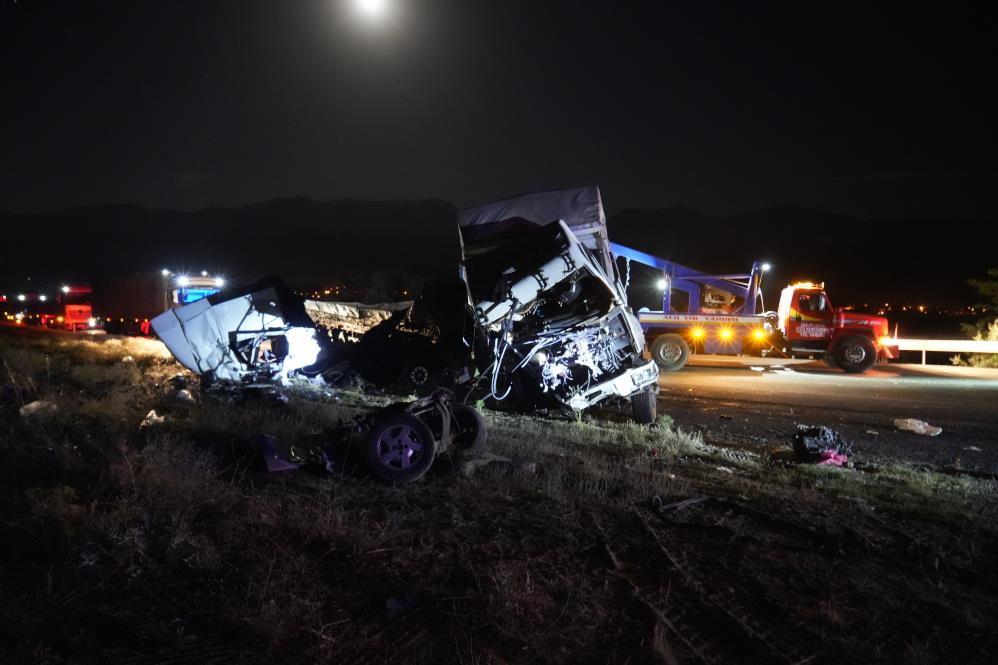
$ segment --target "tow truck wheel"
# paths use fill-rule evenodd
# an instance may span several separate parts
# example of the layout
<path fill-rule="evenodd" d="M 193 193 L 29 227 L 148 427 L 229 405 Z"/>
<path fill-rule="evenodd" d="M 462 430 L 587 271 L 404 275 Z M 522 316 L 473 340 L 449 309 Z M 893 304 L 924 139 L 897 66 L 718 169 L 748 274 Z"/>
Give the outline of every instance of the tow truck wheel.
<path fill-rule="evenodd" d="M 863 335 L 851 335 L 844 338 L 838 343 L 833 351 L 835 363 L 844 371 L 848 373 L 863 373 L 876 363 L 877 351 L 872 339 Z"/>
<path fill-rule="evenodd" d="M 642 424 L 651 424 L 655 422 L 657 418 L 657 397 L 653 391 L 647 390 L 631 397 L 632 414 L 635 421 Z"/>
<path fill-rule="evenodd" d="M 664 334 L 655 338 L 650 347 L 651 356 L 658 366 L 665 371 L 675 371 L 681 368 L 687 363 L 689 355 L 689 347 L 687 341 L 681 336 L 677 334 Z"/>
<path fill-rule="evenodd" d="M 414 415 L 390 413 L 378 419 L 373 425 L 366 447 L 366 457 L 369 468 L 374 475 L 386 482 L 396 484 L 413 481 L 425 474 L 433 463 L 436 452 L 436 442 L 428 426 Z"/>

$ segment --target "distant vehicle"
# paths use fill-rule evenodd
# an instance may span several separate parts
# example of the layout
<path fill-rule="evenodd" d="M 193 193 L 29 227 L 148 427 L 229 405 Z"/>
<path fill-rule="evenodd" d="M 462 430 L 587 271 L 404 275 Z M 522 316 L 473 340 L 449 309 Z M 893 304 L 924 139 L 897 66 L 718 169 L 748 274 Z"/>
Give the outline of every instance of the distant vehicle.
<path fill-rule="evenodd" d="M 167 271 L 141 273 L 95 282 L 93 290 L 93 312 L 97 323 L 110 333 L 151 335 L 150 320 L 166 310 L 190 304 L 220 291 L 225 284 L 221 278 L 205 275 L 191 276 L 174 274 Z"/>
<path fill-rule="evenodd" d="M 789 356 L 821 356 L 830 364 L 850 373 L 865 372 L 879 359 L 899 358 L 898 345 L 889 335 L 887 318 L 834 309 L 823 285 L 803 282 L 783 288 L 777 312 L 765 312 L 761 289 L 762 276 L 769 266 L 756 262 L 748 274 L 712 275 L 617 244 L 610 244 L 616 256 L 661 270 L 662 306 L 660 310 L 641 309 L 638 315 L 652 358 L 664 371 L 675 371 L 685 366 L 691 353 L 698 352 L 723 355 L 764 354 L 773 351 Z"/>
<path fill-rule="evenodd" d="M 47 326 L 75 332 L 95 329 L 99 327 L 97 321 L 93 315 L 91 299 L 93 290 L 87 285 L 64 285 L 60 290 L 45 313 L 41 315 L 40 324 Z"/>

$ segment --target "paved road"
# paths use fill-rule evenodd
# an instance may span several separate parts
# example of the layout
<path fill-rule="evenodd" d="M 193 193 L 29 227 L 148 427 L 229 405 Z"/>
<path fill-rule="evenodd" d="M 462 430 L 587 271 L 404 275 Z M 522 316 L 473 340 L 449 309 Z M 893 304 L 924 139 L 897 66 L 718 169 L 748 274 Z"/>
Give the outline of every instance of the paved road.
<path fill-rule="evenodd" d="M 854 443 L 858 458 L 900 458 L 913 462 L 998 474 L 998 370 L 894 364 L 882 365 L 863 375 L 847 375 L 820 362 L 703 357 L 680 371 L 661 375 L 659 411 L 670 415 L 682 429 L 703 431 L 705 440 L 766 449 L 787 445 L 796 423 L 829 425 Z M 941 436 L 927 437 L 896 430 L 893 419 L 909 417 L 924 420 L 943 429 Z"/>

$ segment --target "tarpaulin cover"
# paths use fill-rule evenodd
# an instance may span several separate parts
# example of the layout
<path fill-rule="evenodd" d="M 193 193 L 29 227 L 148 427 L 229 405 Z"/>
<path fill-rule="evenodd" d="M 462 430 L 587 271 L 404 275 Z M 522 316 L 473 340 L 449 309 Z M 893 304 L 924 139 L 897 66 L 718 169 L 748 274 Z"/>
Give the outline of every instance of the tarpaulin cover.
<path fill-rule="evenodd" d="M 479 206 L 458 211 L 463 258 L 480 254 L 522 233 L 524 226 L 543 225 L 560 220 L 564 222 L 580 242 L 598 256 L 605 270 L 611 273 L 609 265 L 610 255 L 606 227 L 606 220 L 599 189 L 595 186 L 549 191 L 526 194 Z"/>

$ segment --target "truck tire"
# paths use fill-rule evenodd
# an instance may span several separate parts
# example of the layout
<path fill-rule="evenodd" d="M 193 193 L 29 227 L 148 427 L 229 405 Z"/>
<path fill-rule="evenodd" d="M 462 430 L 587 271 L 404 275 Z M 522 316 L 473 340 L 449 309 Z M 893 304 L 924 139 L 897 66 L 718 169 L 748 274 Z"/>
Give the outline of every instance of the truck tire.
<path fill-rule="evenodd" d="M 425 394 L 434 388 L 438 384 L 432 368 L 424 364 L 405 365 L 399 374 L 398 384 L 400 388 L 418 394 Z"/>
<path fill-rule="evenodd" d="M 642 424 L 651 424 L 655 422 L 657 418 L 657 396 L 652 390 L 646 390 L 631 397 L 632 414 L 635 422 Z"/>
<path fill-rule="evenodd" d="M 458 432 L 453 439 L 453 446 L 459 452 L 470 456 L 479 455 L 484 451 L 487 440 L 487 429 L 486 422 L 482 414 L 477 409 L 465 404 L 457 403 L 452 405 L 452 411 L 455 423 Z"/>
<path fill-rule="evenodd" d="M 877 357 L 877 350 L 873 340 L 864 335 L 850 335 L 841 339 L 832 351 L 836 365 L 847 373 L 863 373 L 875 364 Z"/>
<path fill-rule="evenodd" d="M 436 442 L 430 429 L 422 420 L 410 414 L 389 412 L 378 418 L 373 425 L 366 446 L 366 457 L 369 469 L 376 476 L 387 483 L 399 484 L 416 480 L 426 473 L 434 461 L 436 450 Z"/>
<path fill-rule="evenodd" d="M 681 335 L 670 333 L 657 336 L 650 345 L 650 352 L 653 359 L 660 368 L 665 371 L 675 371 L 685 366 L 689 357 L 689 347 L 687 342 Z"/>

